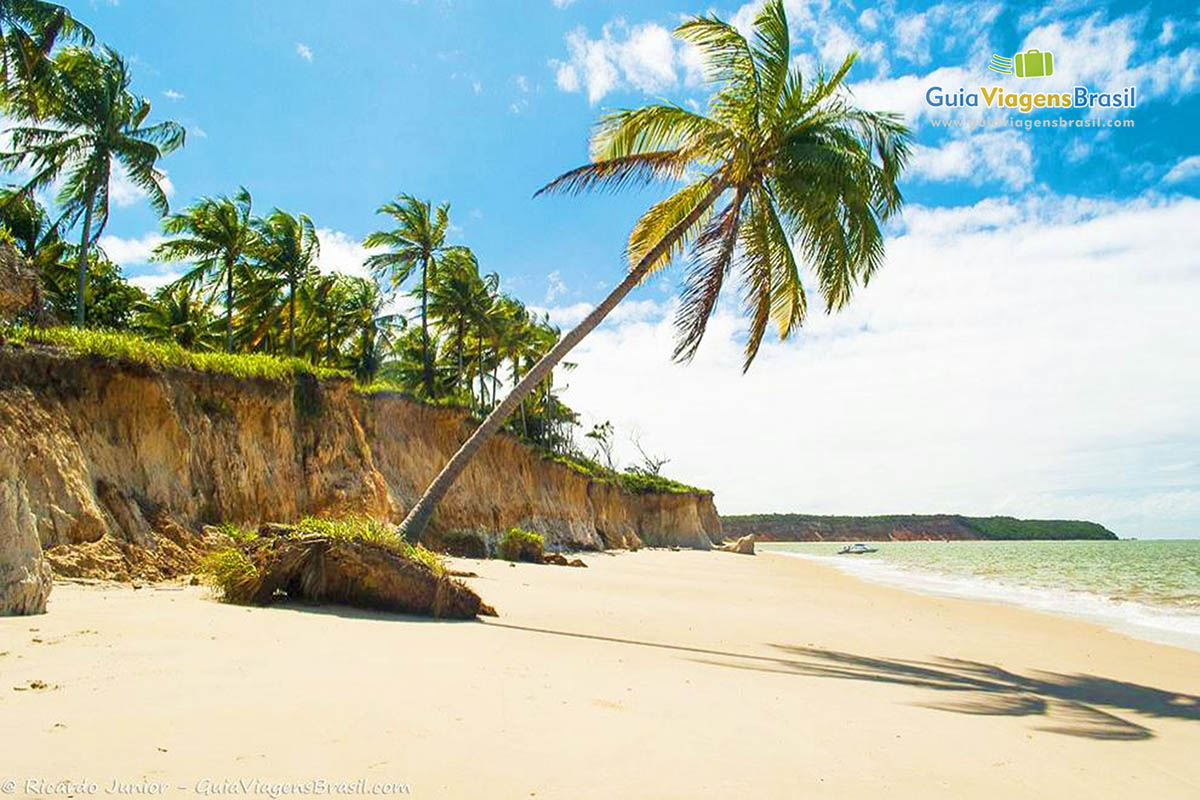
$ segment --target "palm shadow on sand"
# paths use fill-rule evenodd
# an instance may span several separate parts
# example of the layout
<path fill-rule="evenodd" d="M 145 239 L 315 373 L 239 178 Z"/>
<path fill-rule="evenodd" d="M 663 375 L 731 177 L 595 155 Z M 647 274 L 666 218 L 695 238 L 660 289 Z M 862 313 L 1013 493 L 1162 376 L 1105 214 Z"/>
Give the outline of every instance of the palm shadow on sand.
<path fill-rule="evenodd" d="M 1113 713 L 1114 709 L 1152 718 L 1167 718 L 1200 721 L 1200 697 L 1092 675 L 1068 674 L 1036 670 L 1024 675 L 978 661 L 942 657 L 924 661 L 870 657 L 810 647 L 771 645 L 783 654 L 778 657 L 729 660 L 694 659 L 706 663 L 734 668 L 813 677 L 886 683 L 954 694 L 945 701 L 918 703 L 921 707 L 973 715 L 1044 717 L 1045 721 L 1036 730 L 1102 740 L 1144 740 L 1155 736 L 1153 729 Z"/>
<path fill-rule="evenodd" d="M 983 662 L 945 657 L 928 660 L 907 660 L 862 656 L 828 649 L 772 644 L 781 655 L 771 656 L 520 625 L 495 621 L 482 622 L 491 628 L 667 650 L 689 655 L 691 661 L 730 668 L 811 677 L 887 683 L 953 694 L 942 702 L 917 703 L 921 707 L 973 715 L 1045 717 L 1045 722 L 1036 730 L 1097 740 L 1134 741 L 1154 738 L 1153 729 L 1117 715 L 1113 710 L 1132 712 L 1143 717 L 1200 721 L 1200 696 L 1186 694 L 1098 676 L 1035 670 L 1023 675 Z"/>

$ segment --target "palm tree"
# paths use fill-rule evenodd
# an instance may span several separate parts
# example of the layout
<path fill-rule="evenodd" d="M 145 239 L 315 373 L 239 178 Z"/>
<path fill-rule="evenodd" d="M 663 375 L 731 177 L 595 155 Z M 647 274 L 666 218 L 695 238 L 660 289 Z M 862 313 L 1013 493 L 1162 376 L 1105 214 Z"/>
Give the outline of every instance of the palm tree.
<path fill-rule="evenodd" d="M 54 224 L 45 208 L 33 197 L 27 193 L 10 187 L 0 191 L 0 226 L 9 233 L 24 258 L 29 261 L 41 272 L 45 266 L 59 263 L 65 253 L 66 245 L 59 236 L 58 226 Z"/>
<path fill-rule="evenodd" d="M 428 314 L 440 331 L 449 336 L 449 341 L 442 349 L 445 357 L 448 349 L 454 349 L 456 360 L 454 387 L 458 390 L 467 371 L 466 366 L 468 335 L 475 331 L 477 359 L 481 362 L 483 334 L 479 333 L 488 323 L 488 317 L 499 280 L 494 274 L 483 277 L 479 276 L 477 259 L 468 248 L 460 248 L 445 255 L 428 292 Z M 482 375 L 480 407 L 482 405 Z"/>
<path fill-rule="evenodd" d="M 55 87 L 55 70 L 50 54 L 60 40 L 75 41 L 90 48 L 94 40 L 92 32 L 73 18 L 65 7 L 41 0 L 0 0 L 0 107 L 35 119 L 44 116 Z"/>
<path fill-rule="evenodd" d="M 798 66 L 790 66 L 790 34 L 781 0 L 769 0 L 757 16 L 751 42 L 734 27 L 714 17 L 696 17 L 677 27 L 675 34 L 698 48 L 706 60 L 706 77 L 716 88 L 706 116 L 668 103 L 604 114 L 592 139 L 591 162 L 559 177 L 539 192 L 574 192 L 661 180 L 687 181 L 672 195 L 651 207 L 634 225 L 628 248 L 631 269 L 617 287 L 531 369 L 452 457 L 407 515 L 401 530 L 412 541 L 421 535 L 437 504 L 487 437 L 499 429 L 525 395 L 638 284 L 688 247 L 692 255 L 677 317 L 676 359 L 691 359 L 702 337 L 726 276 L 735 269 L 741 280 L 749 326 L 743 369 L 752 363 L 768 323 L 774 322 L 780 338 L 786 338 L 803 323 L 806 306 L 793 241 L 803 262 L 814 271 L 827 311 L 841 308 L 884 262 L 881 223 L 900 209 L 901 196 L 896 183 L 906 157 L 908 131 L 897 116 L 861 110 L 849 104 L 839 87 L 854 62 L 853 53 L 833 75 L 805 82 Z"/>
<path fill-rule="evenodd" d="M 57 201 L 64 210 L 62 218 L 72 224 L 82 216 L 83 222 L 78 257 L 76 323 L 81 327 L 85 321 L 85 303 L 89 249 L 101 235 L 109 217 L 109 185 L 115 163 L 124 169 L 132 183 L 146 194 L 154 211 L 166 216 L 169 206 L 164 187 L 165 175 L 156 168 L 159 158 L 183 145 L 186 134 L 181 126 L 171 121 L 150 125 L 145 124 L 151 108 L 148 99 L 134 96 L 129 91 L 131 76 L 122 57 L 107 47 L 99 54 L 80 48 L 66 48 L 54 58 L 59 74 L 53 124 L 48 126 L 26 125 L 10 129 L 12 150 L 0 155 L 0 164 L 10 170 L 26 165 L 35 173 L 22 190 L 29 193 L 48 187 L 65 176 Z"/>
<path fill-rule="evenodd" d="M 175 261 L 194 260 L 198 262 L 195 268 L 184 275 L 182 280 L 195 284 L 210 279 L 215 286 L 225 285 L 225 303 L 226 349 L 228 353 L 234 353 L 234 329 L 233 322 L 235 273 L 252 253 L 257 243 L 257 235 L 252 217 L 252 199 L 248 190 L 242 186 L 234 197 L 204 198 L 181 213 L 172 215 L 163 221 L 163 231 L 176 237 L 155 247 L 153 258 L 160 261 Z"/>
<path fill-rule="evenodd" d="M 134 326 L 150 339 L 174 342 L 190 350 L 213 350 L 219 341 L 219 336 L 216 332 L 210 302 L 198 294 L 194 284 L 184 279 L 160 288 L 153 298 L 138 305 Z"/>
<path fill-rule="evenodd" d="M 289 355 L 296 356 L 296 301 L 297 289 L 302 281 L 316 272 L 315 261 L 319 254 L 319 243 L 313 222 L 306 214 L 295 216 L 276 208 L 269 216 L 256 222 L 256 226 L 261 243 L 258 254 L 259 266 L 264 273 L 280 285 L 287 287 L 288 331 Z"/>
<path fill-rule="evenodd" d="M 407 321 L 400 313 L 384 313 L 386 299 L 374 280 L 350 276 L 343 276 L 346 293 L 344 311 L 346 318 L 358 331 L 358 342 L 352 345 L 350 360 L 356 378 L 364 384 L 373 380 L 384 360 L 384 354 L 392 348 L 394 335 L 406 327 Z"/>
<path fill-rule="evenodd" d="M 423 376 L 424 391 L 427 397 L 434 397 L 433 364 L 431 354 L 427 316 L 430 283 L 434 280 L 441 261 L 446 255 L 463 248 L 446 245 L 446 235 L 449 225 L 449 206 L 446 202 L 434 209 L 429 201 L 422 201 L 403 193 L 395 201 L 384 204 L 376 213 L 390 215 L 398 224 L 394 229 L 372 232 L 364 239 L 364 246 L 370 248 L 387 248 L 387 252 L 370 255 L 364 264 L 378 277 L 388 279 L 393 289 L 404 283 L 416 270 L 420 269 L 420 285 Z"/>

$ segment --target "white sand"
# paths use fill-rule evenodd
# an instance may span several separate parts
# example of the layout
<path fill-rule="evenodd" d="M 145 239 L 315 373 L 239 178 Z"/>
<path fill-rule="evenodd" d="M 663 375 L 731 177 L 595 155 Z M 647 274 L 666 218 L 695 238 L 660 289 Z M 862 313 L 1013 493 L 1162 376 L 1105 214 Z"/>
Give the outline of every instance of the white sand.
<path fill-rule="evenodd" d="M 1139 641 L 1081 622 L 1002 606 L 923 596 L 860 582 L 823 566 L 781 556 L 680 552 L 586 556 L 590 570 L 460 560 L 456 565 L 482 573 L 471 582 L 502 615 L 486 622 L 446 623 L 323 607 L 238 608 L 215 603 L 205 591 L 56 586 L 48 616 L 0 619 L 0 780 L 15 780 L 20 797 L 27 779 L 94 781 L 103 795 L 112 782 L 165 781 L 167 796 L 193 796 L 229 780 L 298 783 L 316 779 L 407 783 L 417 798 L 1154 798 L 1200 798 L 1200 654 Z M 35 679 L 51 687 L 14 692 Z"/>

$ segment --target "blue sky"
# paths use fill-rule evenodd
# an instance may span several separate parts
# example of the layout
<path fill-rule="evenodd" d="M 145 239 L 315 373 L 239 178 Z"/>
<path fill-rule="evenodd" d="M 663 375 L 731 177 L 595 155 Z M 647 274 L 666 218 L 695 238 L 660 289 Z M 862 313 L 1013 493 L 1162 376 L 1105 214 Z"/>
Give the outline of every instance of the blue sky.
<path fill-rule="evenodd" d="M 687 368 L 669 365 L 672 276 L 644 289 L 577 357 L 567 397 L 673 458 L 669 471 L 716 489 L 722 510 L 865 512 L 944 511 L 1095 518 L 1126 535 L 1200 535 L 1200 386 L 1195 307 L 1200 303 L 1199 223 L 1200 19 L 1190 3 L 1018 4 L 967 2 L 860 4 L 787 0 L 796 63 L 810 69 L 860 50 L 850 83 L 859 104 L 907 114 L 917 145 L 904 187 L 909 211 L 893 230 L 886 275 L 838 318 L 815 317 L 798 341 L 768 347 L 748 377 L 735 369 L 739 319 L 732 304 L 721 308 L 699 358 Z M 322 230 L 324 267 L 355 270 L 363 252 L 355 243 L 376 225 L 373 209 L 400 190 L 452 203 L 456 238 L 476 249 L 485 269 L 502 273 L 505 287 L 568 325 L 620 275 L 622 242 L 634 217 L 660 190 L 610 197 L 532 199 L 538 185 L 585 159 L 588 127 L 601 109 L 663 98 L 702 105 L 706 96 L 694 54 L 669 38 L 669 31 L 684 15 L 711 10 L 746 25 L 756 5 L 590 0 L 338 2 L 121 2 L 73 5 L 99 38 L 133 58 L 137 90 L 153 100 L 156 116 L 175 119 L 189 128 L 187 147 L 165 160 L 177 208 L 199 195 L 251 188 L 257 207 L 307 212 Z M 936 127 L 937 120 L 1004 118 L 1007 113 L 929 109 L 924 96 L 929 86 L 1067 90 L 1078 83 L 1104 91 L 1138 86 L 1139 106 L 1126 112 L 1061 111 L 1062 117 L 1132 120 L 1133 128 L 974 131 Z M 179 269 L 145 263 L 158 223 L 135 193 L 113 215 L 104 246 L 143 286 L 159 285 Z M 1055 76 L 1025 83 L 986 71 L 987 58 L 1032 47 L 1054 52 Z M 732 424 L 750 408 L 769 428 Z"/>

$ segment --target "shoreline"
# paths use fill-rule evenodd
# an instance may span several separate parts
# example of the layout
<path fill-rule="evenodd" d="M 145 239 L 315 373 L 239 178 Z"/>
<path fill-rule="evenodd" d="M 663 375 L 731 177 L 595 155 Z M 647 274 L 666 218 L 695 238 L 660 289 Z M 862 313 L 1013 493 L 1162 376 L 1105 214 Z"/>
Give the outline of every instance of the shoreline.
<path fill-rule="evenodd" d="M 156 780 L 193 790 L 199 780 L 244 779 L 277 784 L 315 778 L 406 783 L 415 798 L 692 798 L 706 794 L 735 797 L 930 798 L 1056 796 L 1185 798 L 1200 790 L 1200 653 L 1140 641 L 1084 622 L 1000 605 L 935 597 L 868 583 L 803 559 L 682 551 L 642 551 L 617 555 L 584 554 L 588 569 L 452 559 L 452 566 L 479 573 L 468 581 L 501 615 L 481 622 L 442 622 L 327 606 L 237 607 L 215 603 L 201 587 L 114 588 L 57 583 L 48 615 L 0 620 L 0 665 L 9 685 L 0 687 L 0 727 L 14 779 Z"/>
<path fill-rule="evenodd" d="M 1117 601 L 1083 589 L 1058 589 L 1027 584 L 1016 581 L 939 571 L 878 561 L 840 559 L 836 557 L 781 550 L 760 542 L 760 553 L 798 559 L 829 567 L 845 575 L 873 585 L 884 586 L 923 595 L 1002 605 L 1096 624 L 1110 631 L 1130 636 L 1146 642 L 1200 652 L 1200 614 L 1155 604 L 1131 600 Z"/>

